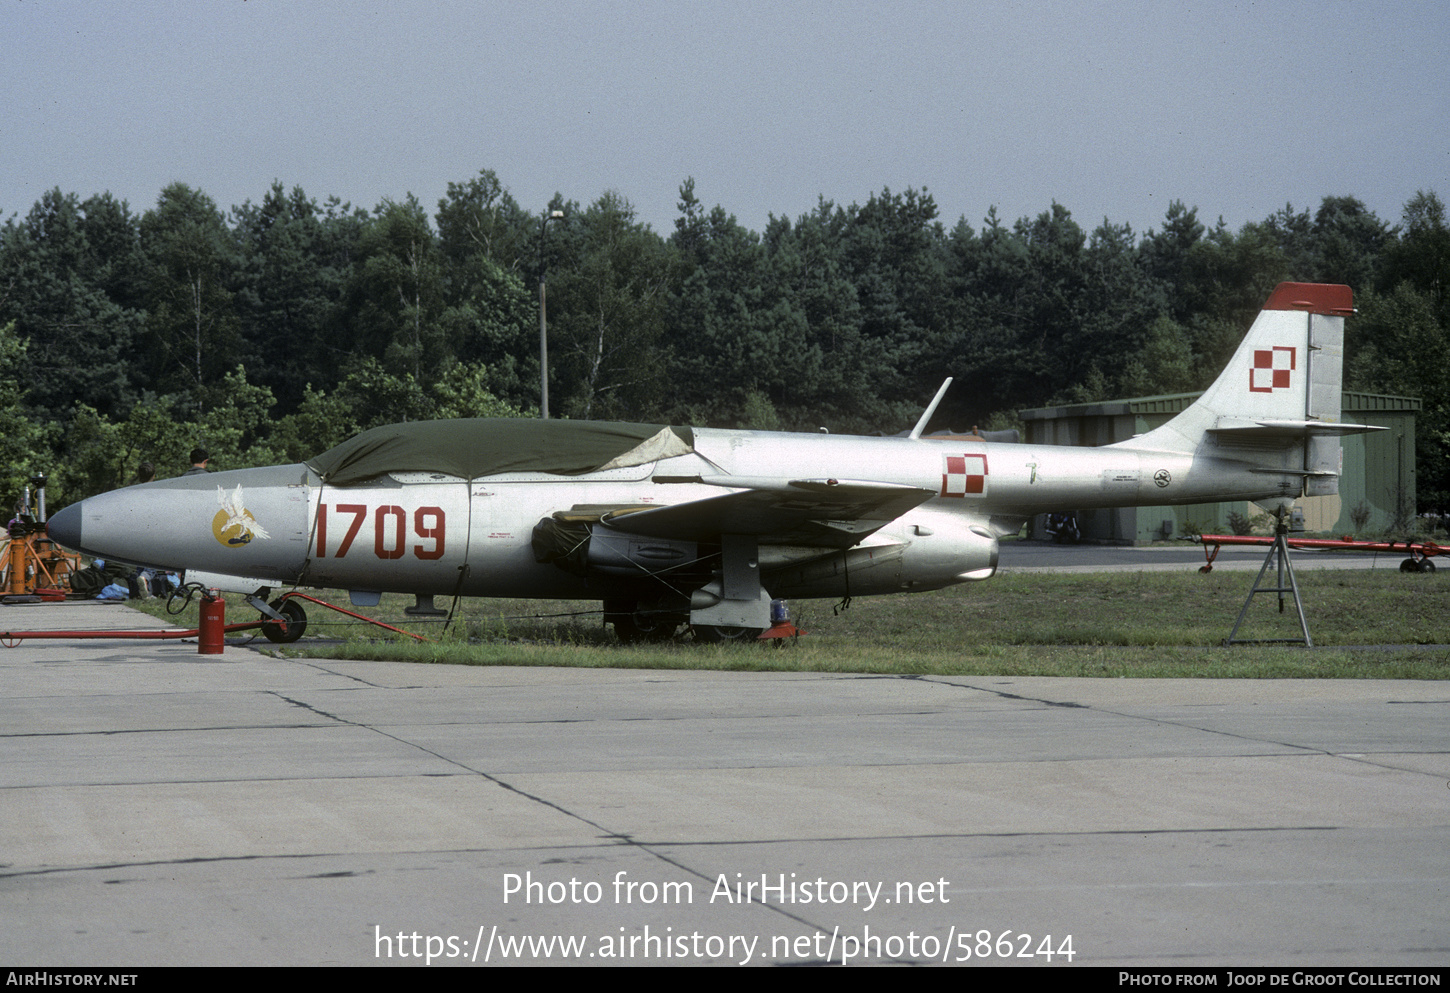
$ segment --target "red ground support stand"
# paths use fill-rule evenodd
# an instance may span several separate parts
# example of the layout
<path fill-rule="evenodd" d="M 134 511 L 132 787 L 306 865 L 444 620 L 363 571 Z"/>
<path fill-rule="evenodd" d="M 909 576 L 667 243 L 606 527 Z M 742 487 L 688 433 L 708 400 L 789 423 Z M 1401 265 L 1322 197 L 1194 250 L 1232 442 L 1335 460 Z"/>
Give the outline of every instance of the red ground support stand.
<path fill-rule="evenodd" d="M 200 636 L 200 628 L 187 629 L 171 629 L 150 631 L 126 630 L 110 630 L 0 631 L 0 646 L 11 648 L 26 640 L 177 640 Z M 262 627 L 262 622 L 256 621 L 227 625 L 224 629 L 226 633 L 256 629 Z"/>
<path fill-rule="evenodd" d="M 427 643 L 430 639 L 344 608 L 312 596 L 294 590 L 283 594 L 276 602 L 283 602 L 294 599 L 298 599 L 313 603 L 384 629 L 413 638 Z"/>
<path fill-rule="evenodd" d="M 1345 537 L 1337 539 L 1285 538 L 1287 546 L 1293 549 L 1336 549 L 1395 553 L 1404 552 L 1410 556 L 1401 563 L 1400 571 L 1434 573 L 1435 567 L 1430 558 L 1450 552 L 1450 547 L 1443 547 L 1431 542 L 1397 541 L 1362 541 Z M 1277 539 L 1272 537 L 1203 534 L 1198 539 L 1204 546 L 1206 564 L 1198 570 L 1203 573 L 1212 572 L 1212 564 L 1222 545 L 1268 546 L 1276 544 Z"/>
<path fill-rule="evenodd" d="M 200 638 L 199 653 L 220 654 L 224 645 L 224 635 L 240 631 L 255 630 L 276 622 L 266 618 L 260 620 L 227 625 L 224 621 L 225 601 L 218 595 L 213 601 L 208 595 L 201 605 L 201 627 L 193 629 L 176 629 L 152 631 L 117 630 L 0 631 L 0 647 L 14 647 L 24 640 L 38 639 L 53 640 L 162 640 L 195 637 Z M 312 602 L 374 625 L 425 642 L 430 639 L 367 617 L 310 596 L 293 591 L 282 598 L 296 597 Z M 208 637 L 217 639 L 215 647 L 208 649 Z M 206 632 L 213 625 L 215 629 L 209 636 Z M 209 608 L 214 614 L 214 618 L 208 618 Z"/>
<path fill-rule="evenodd" d="M 793 638 L 806 633 L 798 628 L 789 619 L 774 624 L 759 636 L 758 640 Z"/>

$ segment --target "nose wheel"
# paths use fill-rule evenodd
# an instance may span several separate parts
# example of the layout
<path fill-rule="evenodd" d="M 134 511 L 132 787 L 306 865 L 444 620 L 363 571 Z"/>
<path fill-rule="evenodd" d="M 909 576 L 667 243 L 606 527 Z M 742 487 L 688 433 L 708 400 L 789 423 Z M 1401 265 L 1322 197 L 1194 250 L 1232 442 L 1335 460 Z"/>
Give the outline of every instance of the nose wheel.
<path fill-rule="evenodd" d="M 265 637 L 273 643 L 286 644 L 297 641 L 305 632 L 307 625 L 306 613 L 302 606 L 293 600 L 280 598 L 269 605 L 285 618 L 285 625 L 275 620 L 267 620 L 264 615 L 264 622 L 261 629 Z"/>

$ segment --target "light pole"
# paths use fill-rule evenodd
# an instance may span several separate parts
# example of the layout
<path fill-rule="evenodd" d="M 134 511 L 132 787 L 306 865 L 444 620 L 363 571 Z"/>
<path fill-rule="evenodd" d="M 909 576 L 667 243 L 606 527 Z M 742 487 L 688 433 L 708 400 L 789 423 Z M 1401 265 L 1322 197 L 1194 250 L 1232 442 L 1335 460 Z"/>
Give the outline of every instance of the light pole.
<path fill-rule="evenodd" d="M 544 247 L 548 221 L 556 219 L 561 219 L 565 216 L 562 210 L 546 211 L 542 220 L 539 247 L 539 270 L 540 356 L 541 397 L 541 419 L 549 419 L 548 364 L 546 310 L 546 273 L 544 257 Z"/>

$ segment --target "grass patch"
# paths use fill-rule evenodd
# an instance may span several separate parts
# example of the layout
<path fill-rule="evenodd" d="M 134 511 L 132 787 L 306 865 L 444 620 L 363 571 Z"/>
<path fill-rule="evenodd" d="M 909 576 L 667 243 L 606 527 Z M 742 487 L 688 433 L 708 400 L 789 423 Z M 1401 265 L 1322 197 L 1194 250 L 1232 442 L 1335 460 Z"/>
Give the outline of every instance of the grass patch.
<path fill-rule="evenodd" d="M 783 646 L 694 644 L 685 632 L 668 644 L 624 646 L 603 626 L 598 603 L 467 599 L 446 635 L 438 622 L 415 622 L 402 612 L 413 598 L 389 594 L 378 608 L 359 611 L 438 640 L 415 643 L 308 603 L 309 635 L 295 645 L 275 647 L 287 655 L 446 664 L 877 673 L 936 675 L 1041 675 L 1094 677 L 1353 678 L 1450 679 L 1450 577 L 1382 571 L 1304 572 L 1298 577 L 1315 649 L 1280 645 L 1222 646 L 1253 582 L 1248 574 L 1220 571 L 1206 575 L 1188 570 L 1182 573 L 1005 574 L 993 580 L 931 593 L 855 599 L 847 610 L 826 601 L 793 601 L 794 618 L 809 635 Z M 1280 615 L 1275 594 L 1256 595 L 1240 638 L 1294 638 L 1300 633 L 1291 598 Z M 231 601 L 227 620 L 234 622 L 254 616 L 246 605 Z M 177 617 L 153 607 L 152 612 L 178 623 L 195 624 L 196 606 Z M 323 596 L 345 606 L 342 593 Z"/>

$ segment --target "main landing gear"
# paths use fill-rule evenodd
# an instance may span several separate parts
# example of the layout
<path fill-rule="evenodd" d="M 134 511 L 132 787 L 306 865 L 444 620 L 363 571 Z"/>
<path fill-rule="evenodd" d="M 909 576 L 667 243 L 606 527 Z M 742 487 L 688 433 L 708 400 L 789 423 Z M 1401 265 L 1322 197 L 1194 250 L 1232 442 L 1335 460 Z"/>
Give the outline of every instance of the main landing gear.
<path fill-rule="evenodd" d="M 753 535 L 722 534 L 718 573 L 688 594 L 645 603 L 624 599 L 604 601 L 605 623 L 612 623 L 621 642 L 669 641 L 682 624 L 689 623 L 698 643 L 741 643 L 792 636 L 799 633 L 789 621 L 784 603 L 780 601 L 780 617 L 776 617 L 771 598 L 760 582 L 758 539 Z"/>
<path fill-rule="evenodd" d="M 604 605 L 604 616 L 606 623 L 611 623 L 619 640 L 625 644 L 644 643 L 659 643 L 671 640 L 686 618 L 681 612 L 655 608 L 641 609 L 638 603 L 631 601 L 606 601 Z"/>
<path fill-rule="evenodd" d="M 643 606 L 633 601 L 605 601 L 604 621 L 613 625 L 617 637 L 624 644 L 662 643 L 672 640 L 683 625 L 688 623 L 688 614 L 658 606 Z M 771 628 L 742 625 L 691 624 L 695 642 L 707 644 L 740 644 L 756 642 L 762 638 L 775 639 L 789 638 L 801 633 L 791 622 L 784 601 L 777 601 L 772 605 Z"/>
<path fill-rule="evenodd" d="M 751 627 L 707 625 L 694 625 L 693 630 L 697 640 L 706 643 L 747 643 L 758 640 L 764 629 Z"/>

